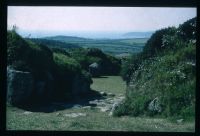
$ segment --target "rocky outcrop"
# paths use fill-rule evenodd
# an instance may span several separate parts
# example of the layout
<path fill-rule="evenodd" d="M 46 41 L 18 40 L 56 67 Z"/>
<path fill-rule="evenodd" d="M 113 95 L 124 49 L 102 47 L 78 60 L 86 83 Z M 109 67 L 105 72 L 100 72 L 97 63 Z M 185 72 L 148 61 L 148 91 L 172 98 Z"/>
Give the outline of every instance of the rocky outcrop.
<path fill-rule="evenodd" d="M 30 96 L 32 92 L 34 87 L 33 82 L 33 77 L 31 73 L 29 72 L 18 71 L 10 68 L 11 67 L 7 67 L 7 102 L 13 105 L 18 105 L 26 101 Z"/>

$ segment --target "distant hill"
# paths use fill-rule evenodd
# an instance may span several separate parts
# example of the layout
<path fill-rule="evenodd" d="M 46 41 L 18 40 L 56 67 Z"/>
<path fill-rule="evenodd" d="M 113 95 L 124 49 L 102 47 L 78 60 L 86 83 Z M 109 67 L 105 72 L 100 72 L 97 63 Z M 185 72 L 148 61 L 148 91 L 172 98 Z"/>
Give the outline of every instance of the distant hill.
<path fill-rule="evenodd" d="M 128 38 L 150 38 L 151 36 L 154 32 L 150 31 L 151 32 L 129 32 L 124 34 L 123 37 Z"/>
<path fill-rule="evenodd" d="M 44 45 L 50 48 L 64 48 L 62 49 L 71 48 L 79 48 L 81 47 L 77 45 L 79 44 L 67 43 L 56 40 L 41 39 L 34 38 L 30 38 L 27 40 L 31 40 L 32 42 L 36 42 L 35 43 Z"/>
<path fill-rule="evenodd" d="M 65 42 L 79 42 L 91 40 L 93 39 L 82 38 L 80 37 L 70 36 L 56 35 L 58 36 L 44 37 L 43 39 L 53 40 Z"/>

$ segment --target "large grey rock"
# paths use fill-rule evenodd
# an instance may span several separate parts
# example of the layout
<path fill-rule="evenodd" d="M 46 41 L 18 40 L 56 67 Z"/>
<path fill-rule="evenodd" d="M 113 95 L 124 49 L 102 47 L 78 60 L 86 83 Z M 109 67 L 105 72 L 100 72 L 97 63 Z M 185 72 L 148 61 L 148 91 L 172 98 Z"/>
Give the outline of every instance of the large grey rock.
<path fill-rule="evenodd" d="M 38 81 L 37 83 L 36 81 L 35 89 L 36 87 L 35 91 L 36 89 L 36 93 L 38 96 L 42 96 L 44 94 L 45 90 L 46 82 L 44 81 Z"/>
<path fill-rule="evenodd" d="M 80 94 L 85 94 L 89 93 L 90 89 L 90 83 L 85 80 L 84 77 L 77 75 L 76 76 L 73 81 L 72 90 L 72 94 L 75 96 L 82 95 Z"/>
<path fill-rule="evenodd" d="M 89 66 L 89 70 L 90 74 L 94 77 L 99 76 L 101 71 L 101 68 L 99 64 L 95 62 L 95 63 L 90 64 Z"/>
<path fill-rule="evenodd" d="M 41 80 L 35 81 L 35 93 L 38 98 L 42 98 L 42 100 L 45 96 L 45 99 L 48 99 L 54 96 L 51 95 L 53 95 L 54 81 L 53 77 L 52 77 L 51 73 L 47 72 L 45 72 L 44 75 L 45 79 Z"/>
<path fill-rule="evenodd" d="M 50 98 L 55 96 L 52 96 L 54 89 L 54 82 L 55 84 L 54 79 L 51 73 L 50 72 L 46 72 L 46 79 L 47 77 L 46 82 L 46 89 L 45 87 L 46 91 L 46 94 L 45 94 L 47 98 Z"/>
<path fill-rule="evenodd" d="M 34 85 L 33 84 L 33 78 L 31 73 L 29 72 L 18 71 L 10 68 L 11 67 L 7 67 L 7 102 L 13 105 L 17 105 L 23 103 L 27 100 L 28 100 L 33 90 Z"/>
<path fill-rule="evenodd" d="M 162 108 L 161 110 L 161 106 L 160 103 L 159 98 L 156 97 L 156 98 L 151 101 L 148 106 L 148 108 L 150 111 L 157 112 L 161 112 Z"/>

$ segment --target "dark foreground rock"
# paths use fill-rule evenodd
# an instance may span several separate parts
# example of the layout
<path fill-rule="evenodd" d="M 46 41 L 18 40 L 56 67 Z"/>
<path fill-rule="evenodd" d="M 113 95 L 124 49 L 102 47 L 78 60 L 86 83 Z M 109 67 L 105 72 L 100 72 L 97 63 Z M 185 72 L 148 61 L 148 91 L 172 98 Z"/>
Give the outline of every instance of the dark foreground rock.
<path fill-rule="evenodd" d="M 33 78 L 31 73 L 29 72 L 18 71 L 10 68 L 9 66 L 7 69 L 7 102 L 13 105 L 18 105 L 22 103 L 27 100 L 30 96 L 33 90 L 34 85 L 33 84 Z"/>

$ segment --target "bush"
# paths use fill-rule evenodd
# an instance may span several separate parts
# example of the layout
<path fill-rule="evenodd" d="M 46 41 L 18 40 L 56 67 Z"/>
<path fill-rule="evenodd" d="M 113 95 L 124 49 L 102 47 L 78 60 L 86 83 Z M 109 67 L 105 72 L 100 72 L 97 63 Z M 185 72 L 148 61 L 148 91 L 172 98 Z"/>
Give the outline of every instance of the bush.
<path fill-rule="evenodd" d="M 123 79 L 124 80 L 128 83 L 129 82 L 131 77 L 135 70 L 136 71 L 140 65 L 142 61 L 143 57 L 141 53 L 137 53 L 139 54 L 132 54 L 132 55 L 131 57 L 124 60 L 123 59 L 122 67 L 120 73 L 120 74 Z"/>
<path fill-rule="evenodd" d="M 68 72 L 69 73 L 73 72 L 71 73 L 80 73 L 81 69 L 80 64 L 74 59 L 63 54 L 59 53 L 53 53 L 53 58 L 55 63 L 59 69 L 58 71 L 64 74 L 64 73 Z"/>
<path fill-rule="evenodd" d="M 178 30 L 178 34 L 184 41 L 195 40 L 196 40 L 196 24 L 197 18 L 195 18 L 197 17 L 193 18 L 185 22 L 179 26 Z"/>
<path fill-rule="evenodd" d="M 80 48 L 78 49 L 72 49 L 71 51 L 71 55 L 76 61 L 80 63 L 81 66 L 84 70 L 89 71 L 89 65 L 96 62 L 97 63 L 101 66 L 101 75 L 105 75 L 103 74 L 110 75 L 115 75 L 119 74 L 121 67 L 121 61 L 118 59 L 114 57 L 103 53 L 100 49 L 92 48 L 86 49 Z"/>
<path fill-rule="evenodd" d="M 14 61 L 23 60 L 21 61 L 26 61 L 26 59 L 30 49 L 27 42 L 23 39 L 14 31 L 8 31 L 7 34 L 7 61 L 8 65 L 11 65 Z"/>
<path fill-rule="evenodd" d="M 143 52 L 143 56 L 147 57 L 145 58 L 156 56 L 157 53 L 162 51 L 163 39 L 164 36 L 167 35 L 174 35 L 176 32 L 176 28 L 172 27 L 168 27 L 170 28 L 167 28 L 159 30 L 156 31 L 147 42 L 144 48 L 142 54 Z"/>
<path fill-rule="evenodd" d="M 59 48 L 51 48 L 52 52 L 59 53 L 61 53 L 65 55 L 70 57 L 71 56 L 66 50 Z"/>

